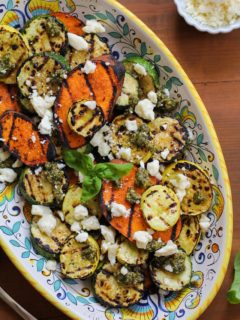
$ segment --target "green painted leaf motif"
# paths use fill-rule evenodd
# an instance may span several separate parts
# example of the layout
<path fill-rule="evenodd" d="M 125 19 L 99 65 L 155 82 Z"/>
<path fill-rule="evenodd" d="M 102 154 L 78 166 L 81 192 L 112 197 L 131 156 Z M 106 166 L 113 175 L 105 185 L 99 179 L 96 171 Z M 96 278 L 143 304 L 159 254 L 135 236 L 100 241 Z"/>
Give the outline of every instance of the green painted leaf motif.
<path fill-rule="evenodd" d="M 127 23 L 125 23 L 123 27 L 123 35 L 126 36 L 129 34 L 129 27 Z"/>
<path fill-rule="evenodd" d="M 74 295 L 69 292 L 67 292 L 67 296 L 70 302 L 71 302 L 76 305 L 77 305 L 77 299 L 73 296 Z"/>
<path fill-rule="evenodd" d="M 83 304 L 88 304 L 89 302 L 90 301 L 85 298 L 80 296 L 78 296 L 76 297 L 77 301 L 78 301 Z"/>
<path fill-rule="evenodd" d="M 126 59 L 127 58 L 138 57 L 138 54 L 136 53 L 131 53 L 133 52 L 125 54 Z"/>
<path fill-rule="evenodd" d="M 97 18 L 95 16 L 90 14 L 87 14 L 83 16 L 88 20 L 93 20 Z"/>
<path fill-rule="evenodd" d="M 219 177 L 219 172 L 215 165 L 212 165 L 212 167 L 213 175 L 216 181 L 218 181 Z"/>
<path fill-rule="evenodd" d="M 13 234 L 12 230 L 7 227 L 3 226 L 1 226 L 0 229 L 4 234 L 9 236 L 13 235 Z"/>
<path fill-rule="evenodd" d="M 77 284 L 77 281 L 73 279 L 68 278 L 64 278 L 63 281 L 68 284 L 72 285 Z"/>
<path fill-rule="evenodd" d="M 163 69 L 168 73 L 172 73 L 173 71 L 170 67 L 166 66 L 162 66 Z"/>
<path fill-rule="evenodd" d="M 122 35 L 120 33 L 116 32 L 109 32 L 109 35 L 114 38 L 118 39 L 122 38 Z"/>
<path fill-rule="evenodd" d="M 141 56 L 144 57 L 147 53 L 147 47 L 145 42 L 142 42 L 141 45 L 141 49 L 140 47 L 141 52 Z"/>
<path fill-rule="evenodd" d="M 25 259 L 29 258 L 30 254 L 30 251 L 24 251 L 21 255 L 21 257 Z"/>
<path fill-rule="evenodd" d="M 54 291 L 58 291 L 61 287 L 61 280 L 56 280 L 54 283 Z"/>
<path fill-rule="evenodd" d="M 29 250 L 31 250 L 32 245 L 31 244 L 31 240 L 30 242 L 29 238 L 26 237 L 25 240 L 25 248 Z"/>
<path fill-rule="evenodd" d="M 9 10 L 9 11 L 13 9 L 14 8 L 13 1 L 12 0 L 8 0 L 7 5 L 7 10 Z"/>
<path fill-rule="evenodd" d="M 181 123 L 185 123 L 187 121 L 191 121 L 194 125 L 194 127 L 197 123 L 196 118 L 193 112 L 189 111 L 189 110 L 188 106 L 184 106 L 181 110 L 180 113 L 176 113 L 175 115 L 178 120 L 180 119 L 183 122 Z"/>
<path fill-rule="evenodd" d="M 160 61 L 161 60 L 161 56 L 159 55 L 155 55 L 154 58 L 154 62 L 156 63 Z"/>
<path fill-rule="evenodd" d="M 199 147 L 198 149 L 198 153 L 200 157 L 203 161 L 207 162 L 207 159 L 205 154 Z"/>
<path fill-rule="evenodd" d="M 104 14 L 100 12 L 97 12 L 96 15 L 97 17 L 103 20 L 107 20 L 107 16 Z"/>
<path fill-rule="evenodd" d="M 43 270 L 44 264 L 45 259 L 43 258 L 42 258 L 38 260 L 37 263 L 37 271 L 40 272 Z"/>
<path fill-rule="evenodd" d="M 111 21 L 111 22 L 116 23 L 116 19 L 113 15 L 113 14 L 108 11 L 106 11 L 107 18 Z"/>
<path fill-rule="evenodd" d="M 172 79 L 172 83 L 176 85 L 177 86 L 182 86 L 183 84 L 180 80 L 179 78 L 174 77 L 170 78 Z"/>
<path fill-rule="evenodd" d="M 165 88 L 169 90 L 170 92 L 172 88 L 172 78 L 171 78 L 166 82 L 165 87 Z"/>
<path fill-rule="evenodd" d="M 17 221 L 19 222 L 16 222 L 13 226 L 12 230 L 13 234 L 17 233 L 19 230 L 21 225 L 21 221 Z"/>
<path fill-rule="evenodd" d="M 89 300 L 88 301 L 92 302 L 93 303 L 97 303 L 97 299 L 96 301 L 95 297 L 91 297 L 87 299 Z"/>
<path fill-rule="evenodd" d="M 17 247 L 21 247 L 21 246 L 18 241 L 14 240 L 11 240 L 9 241 L 13 246 Z"/>
<path fill-rule="evenodd" d="M 201 134 L 198 135 L 197 140 L 197 145 L 200 146 L 202 144 L 204 136 L 202 132 Z"/>

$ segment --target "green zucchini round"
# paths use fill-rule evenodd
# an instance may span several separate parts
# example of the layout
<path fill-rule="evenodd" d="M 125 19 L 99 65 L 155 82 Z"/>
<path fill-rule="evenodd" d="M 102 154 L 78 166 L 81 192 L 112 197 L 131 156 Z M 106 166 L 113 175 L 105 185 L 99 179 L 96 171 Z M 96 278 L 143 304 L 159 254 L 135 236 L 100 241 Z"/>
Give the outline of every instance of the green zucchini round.
<path fill-rule="evenodd" d="M 124 265 L 127 264 L 133 266 L 139 265 L 143 265 L 147 260 L 149 255 L 147 251 L 143 250 L 137 248 L 134 244 L 127 240 L 124 240 L 119 246 L 117 253 L 117 259 L 120 263 Z"/>

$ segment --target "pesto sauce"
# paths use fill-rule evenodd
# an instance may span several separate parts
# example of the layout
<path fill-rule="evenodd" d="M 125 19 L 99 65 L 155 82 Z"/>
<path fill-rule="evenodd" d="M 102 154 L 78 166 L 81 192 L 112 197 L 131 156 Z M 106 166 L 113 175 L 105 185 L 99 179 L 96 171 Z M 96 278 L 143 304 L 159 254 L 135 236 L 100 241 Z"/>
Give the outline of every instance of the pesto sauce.
<path fill-rule="evenodd" d="M 162 248 L 165 244 L 162 242 L 160 242 L 156 240 L 153 240 L 147 244 L 146 250 L 152 252 L 154 252 Z"/>
<path fill-rule="evenodd" d="M 50 183 L 53 185 L 53 189 L 54 199 L 56 200 L 57 204 L 61 203 L 62 200 L 64 195 L 63 188 L 63 183 L 65 180 L 65 178 L 64 171 L 59 169 L 57 165 L 57 163 L 50 162 L 45 164 L 45 177 L 48 181 Z"/>
<path fill-rule="evenodd" d="M 178 274 L 184 271 L 185 269 L 185 261 L 186 255 L 185 253 L 180 251 L 181 252 L 178 252 L 173 255 L 166 257 L 155 257 L 154 265 L 155 264 L 156 266 L 168 271 L 169 271 L 168 268 L 170 265 L 172 269 L 172 273 Z"/>
<path fill-rule="evenodd" d="M 14 69 L 15 65 L 10 63 L 10 55 L 8 54 L 4 55 L 0 60 L 0 77 L 4 77 L 11 72 L 12 69 Z"/>
<path fill-rule="evenodd" d="M 116 278 L 119 283 L 126 285 L 136 285 L 142 282 L 143 282 L 144 278 L 143 274 L 139 272 L 130 271 L 126 274 L 124 276 L 121 272 L 117 273 Z"/>
<path fill-rule="evenodd" d="M 58 26 L 54 20 L 55 19 L 50 18 L 50 20 L 49 18 L 46 24 L 46 31 L 50 38 L 51 37 L 56 37 L 60 35 L 60 26 Z"/>
<path fill-rule="evenodd" d="M 139 168 L 136 174 L 135 180 L 135 184 L 137 187 L 141 187 L 146 189 L 147 188 L 151 186 L 150 178 L 147 170 L 142 168 Z"/>
<path fill-rule="evenodd" d="M 93 247 L 89 245 L 88 247 L 87 245 L 87 247 L 83 249 L 81 254 L 82 258 L 91 262 L 94 262 L 96 258 L 96 251 L 92 248 Z"/>
<path fill-rule="evenodd" d="M 150 143 L 151 139 L 150 134 L 150 130 L 147 124 L 141 124 L 143 125 L 139 126 L 137 131 L 132 133 L 130 139 L 131 142 L 135 145 L 140 148 L 144 148 L 149 149 L 150 147 Z"/>
<path fill-rule="evenodd" d="M 131 204 L 139 204 L 141 199 L 141 196 L 132 188 L 128 188 L 128 190 L 126 196 L 126 200 Z"/>
<path fill-rule="evenodd" d="M 157 92 L 157 97 L 158 101 L 156 107 L 158 109 L 163 112 L 168 112 L 172 111 L 176 109 L 179 103 L 176 99 L 168 96 L 166 94 L 164 91 L 165 90 L 161 90 Z"/>

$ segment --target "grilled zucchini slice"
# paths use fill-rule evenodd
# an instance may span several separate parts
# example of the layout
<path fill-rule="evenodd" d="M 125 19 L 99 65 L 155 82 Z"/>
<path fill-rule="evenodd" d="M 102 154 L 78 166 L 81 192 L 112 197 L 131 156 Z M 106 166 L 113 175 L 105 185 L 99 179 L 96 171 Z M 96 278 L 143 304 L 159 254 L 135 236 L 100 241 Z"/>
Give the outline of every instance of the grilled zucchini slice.
<path fill-rule="evenodd" d="M 21 32 L 27 41 L 32 52 L 34 54 L 45 52 L 55 52 L 63 55 L 66 54 L 67 45 L 68 43 L 66 30 L 62 22 L 61 22 L 56 18 L 52 16 L 48 15 L 42 15 L 35 17 L 28 21 L 25 25 Z"/>
<path fill-rule="evenodd" d="M 89 47 L 88 51 L 84 50 L 80 51 L 74 49 L 74 48 L 70 47 L 67 53 L 66 57 L 72 69 L 81 64 L 82 64 L 88 60 L 91 60 L 100 56 L 110 54 L 110 50 L 107 43 L 102 40 L 101 39 L 98 35 L 94 34 L 88 34 L 82 37 L 89 43 Z"/>
<path fill-rule="evenodd" d="M 127 240 L 124 240 L 119 246 L 117 253 L 117 259 L 120 263 L 125 265 L 126 264 L 133 266 L 145 264 L 147 260 L 149 255 L 147 251 L 143 250 L 137 248 L 134 244 Z"/>
<path fill-rule="evenodd" d="M 69 278 L 76 279 L 85 279 L 91 276 L 95 271 L 99 263 L 100 251 L 99 247 L 97 243 L 93 237 L 89 236 L 86 242 L 80 243 L 76 241 L 74 237 L 71 237 L 68 241 L 63 247 L 61 251 L 60 258 L 61 270 L 63 274 Z"/>
<path fill-rule="evenodd" d="M 117 263 L 113 265 L 106 263 L 95 276 L 93 280 L 93 286 L 95 295 L 98 300 L 103 304 L 107 306 L 116 307 L 127 307 L 136 303 L 142 298 L 144 290 L 144 286 L 143 282 L 139 283 L 135 285 L 128 285 L 121 283 L 117 281 L 116 274 L 120 272 L 122 265 Z"/>
<path fill-rule="evenodd" d="M 167 167 L 163 174 L 162 182 L 176 191 L 176 187 L 174 187 L 170 180 L 178 181 L 179 177 L 179 174 L 185 175 L 190 183 L 190 187 L 186 189 L 186 194 L 181 203 L 181 209 L 184 214 L 189 215 L 197 215 L 206 212 L 210 209 L 213 197 L 213 193 L 211 184 L 209 178 L 204 170 L 198 165 L 192 162 L 184 160 L 181 160 Z"/>
<path fill-rule="evenodd" d="M 9 84 L 16 84 L 16 76 L 20 65 L 28 58 L 29 54 L 29 49 L 27 44 L 24 40 L 21 34 L 15 29 L 9 26 L 0 25 L 0 81 Z"/>
<path fill-rule="evenodd" d="M 180 217 L 180 203 L 176 195 L 173 190 L 167 187 L 159 185 L 151 187 L 144 192 L 141 199 L 141 209 L 146 220 L 149 225 L 153 230 L 160 231 L 166 231 L 172 227 L 176 224 Z"/>
<path fill-rule="evenodd" d="M 60 219 L 56 217 L 57 224 L 55 228 L 52 232 L 51 236 L 49 236 L 42 232 L 39 228 L 37 224 L 37 222 L 40 218 L 36 216 L 32 219 L 32 221 L 30 230 L 31 232 L 31 236 L 32 244 L 36 252 L 41 255 L 47 258 L 48 259 L 58 259 L 62 248 L 67 241 L 70 236 L 71 236 L 71 232 L 68 228 L 64 223 L 60 221 Z"/>
<path fill-rule="evenodd" d="M 17 82 L 20 93 L 20 101 L 22 105 L 28 112 L 33 113 L 34 109 L 31 100 L 34 91 L 36 91 L 38 95 L 42 97 L 49 96 L 55 97 L 57 94 L 63 79 L 67 73 L 64 69 L 65 66 L 59 62 L 59 59 L 55 59 L 53 55 L 48 55 L 48 52 L 40 55 L 36 55 L 28 59 L 21 67 L 17 76 Z M 54 103 L 54 99 L 52 103 Z"/>
<path fill-rule="evenodd" d="M 23 197 L 31 204 L 37 204 L 44 205 L 52 207 L 58 207 L 62 201 L 64 197 L 68 187 L 68 180 L 63 170 L 57 169 L 57 163 L 54 170 L 56 175 L 57 174 L 59 178 L 57 182 L 54 184 L 50 177 L 49 171 L 43 166 L 36 169 L 30 168 L 25 168 L 22 172 L 20 179 L 19 185 L 20 191 Z"/>
<path fill-rule="evenodd" d="M 120 96 L 116 103 L 118 107 L 125 107 L 129 105 L 136 105 L 139 99 L 139 84 L 137 79 L 135 78 L 130 74 L 126 72 L 125 75 L 122 90 L 122 94 L 124 94 L 128 96 L 128 103 L 126 104 Z"/>
<path fill-rule="evenodd" d="M 111 148 L 112 152 L 116 157 L 120 157 L 118 152 L 123 148 L 131 148 L 131 155 L 129 159 L 124 159 L 139 165 L 140 161 L 147 162 L 150 158 L 152 154 L 150 150 L 148 149 L 149 143 L 148 143 L 151 138 L 150 136 L 146 135 L 146 145 L 141 144 L 137 144 L 134 138 L 134 133 L 127 130 L 126 123 L 127 119 L 131 121 L 136 120 L 139 129 L 141 127 L 145 124 L 140 118 L 134 115 L 120 115 L 115 118 L 112 122 L 110 126 L 111 134 Z"/>
<path fill-rule="evenodd" d="M 156 267 L 153 262 L 150 264 L 150 268 L 151 276 L 155 284 L 161 289 L 169 291 L 179 291 L 184 288 L 184 287 L 190 283 L 192 274 L 192 265 L 190 257 L 186 255 L 184 265 L 185 263 L 185 270 L 180 273 L 175 273 L 164 270 L 160 267 Z"/>
<path fill-rule="evenodd" d="M 199 219 L 198 216 L 182 216 L 182 228 L 179 236 L 177 240 L 176 239 L 176 244 L 182 248 L 186 253 L 188 256 L 192 253 L 194 249 L 197 245 L 200 240 L 201 236 L 201 231 L 199 223 Z"/>
<path fill-rule="evenodd" d="M 91 138 L 97 130 L 98 131 L 104 124 L 104 115 L 101 108 L 97 106 L 93 109 L 91 109 L 86 105 L 84 104 L 88 102 L 87 100 L 82 100 L 84 101 L 78 101 L 73 104 L 70 108 L 68 112 L 68 116 L 67 120 L 70 127 L 74 132 L 86 138 Z"/>
<path fill-rule="evenodd" d="M 182 156 L 183 151 L 188 137 L 187 130 L 180 124 L 178 120 L 167 117 L 162 118 L 158 116 L 154 121 L 149 123 L 149 127 L 151 131 L 153 138 L 152 142 L 153 152 L 153 158 L 158 160 L 162 163 L 168 163 Z M 167 150 L 167 156 L 165 151 Z"/>

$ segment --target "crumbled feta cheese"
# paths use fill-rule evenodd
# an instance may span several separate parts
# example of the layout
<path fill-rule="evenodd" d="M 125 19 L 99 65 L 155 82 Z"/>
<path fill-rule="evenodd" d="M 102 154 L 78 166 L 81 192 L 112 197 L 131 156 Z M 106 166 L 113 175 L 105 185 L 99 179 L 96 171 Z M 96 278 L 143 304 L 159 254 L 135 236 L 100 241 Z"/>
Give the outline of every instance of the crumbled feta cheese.
<path fill-rule="evenodd" d="M 162 178 L 162 177 L 159 171 L 159 162 L 158 160 L 154 160 L 151 162 L 147 163 L 147 170 L 150 175 L 155 177 L 159 180 L 163 179 Z"/>
<path fill-rule="evenodd" d="M 12 168 L 19 168 L 23 166 L 23 163 L 18 159 L 12 164 Z"/>
<path fill-rule="evenodd" d="M 109 260 L 111 265 L 114 265 L 116 262 L 116 257 L 118 248 L 118 244 L 114 243 L 116 244 L 110 244 L 108 248 L 108 260 Z"/>
<path fill-rule="evenodd" d="M 167 265 L 166 266 L 165 264 L 164 269 L 169 272 L 173 272 L 173 267 L 169 264 Z"/>
<path fill-rule="evenodd" d="M 39 228 L 41 231 L 49 236 L 51 236 L 51 235 L 57 224 L 57 220 L 56 219 L 53 215 L 54 214 L 45 214 L 38 220 L 37 224 Z"/>
<path fill-rule="evenodd" d="M 200 219 L 199 222 L 200 227 L 203 233 L 204 231 L 204 233 L 207 232 L 211 224 L 211 220 L 208 218 L 206 214 L 202 214 Z"/>
<path fill-rule="evenodd" d="M 143 169 L 145 169 L 145 164 L 141 159 L 140 163 L 140 167 Z"/>
<path fill-rule="evenodd" d="M 147 74 L 145 67 L 138 63 L 137 63 L 133 65 L 133 68 L 136 73 L 142 76 L 146 76 Z"/>
<path fill-rule="evenodd" d="M 80 172 L 78 174 L 78 178 L 80 183 L 83 183 L 84 179 L 84 175 Z"/>
<path fill-rule="evenodd" d="M 66 167 L 67 166 L 63 163 L 57 163 L 58 170 L 59 168 L 60 170 Z"/>
<path fill-rule="evenodd" d="M 71 231 L 73 232 L 77 232 L 77 233 L 81 231 L 81 227 L 79 222 L 75 221 L 74 221 L 70 228 Z"/>
<path fill-rule="evenodd" d="M 81 221 L 82 227 L 84 229 L 88 231 L 93 230 L 99 230 L 100 228 L 100 224 L 96 216 L 91 216 L 87 218 L 85 218 L 85 219 Z"/>
<path fill-rule="evenodd" d="M 89 47 L 89 45 L 87 41 L 82 37 L 73 33 L 68 33 L 68 39 L 69 45 L 73 48 L 78 51 L 87 51 Z"/>
<path fill-rule="evenodd" d="M 86 26 L 82 28 L 84 32 L 89 33 L 103 33 L 107 30 L 102 26 L 102 24 L 96 20 L 92 19 L 90 20 L 86 20 Z"/>
<path fill-rule="evenodd" d="M 166 87 L 165 89 L 164 87 L 163 92 L 167 97 L 170 97 L 170 93 L 168 89 Z"/>
<path fill-rule="evenodd" d="M 46 263 L 46 269 L 49 271 L 56 271 L 57 267 L 57 262 L 54 260 L 48 260 Z"/>
<path fill-rule="evenodd" d="M 120 96 L 118 98 L 116 102 L 117 105 L 124 106 L 128 106 L 129 104 L 129 96 L 126 94 L 122 92 Z"/>
<path fill-rule="evenodd" d="M 82 205 L 81 204 L 77 206 L 74 209 L 73 216 L 74 214 L 74 219 L 78 221 L 84 219 L 82 218 L 86 218 L 88 215 L 88 209 Z"/>
<path fill-rule="evenodd" d="M 188 178 L 188 177 L 183 174 L 179 173 L 176 178 L 177 179 L 170 179 L 170 183 L 175 187 L 175 190 L 176 194 L 180 201 L 182 201 L 186 194 L 186 190 L 191 186 L 191 184 Z"/>
<path fill-rule="evenodd" d="M 130 161 L 131 157 L 131 150 L 132 149 L 128 148 L 121 147 L 118 152 L 117 154 L 117 158 L 119 159 L 121 158 L 125 160 Z"/>
<path fill-rule="evenodd" d="M 118 217 L 122 216 L 124 217 L 128 217 L 130 213 L 130 209 L 127 209 L 124 205 L 114 202 L 112 202 L 111 205 L 111 211 L 112 217 Z"/>
<path fill-rule="evenodd" d="M 42 216 L 46 215 L 50 215 L 52 214 L 52 210 L 48 207 L 41 205 L 32 205 L 31 212 L 32 215 Z"/>
<path fill-rule="evenodd" d="M 6 151 L 2 148 L 0 148 L 0 162 L 3 162 L 8 159 L 11 155 L 8 151 Z"/>
<path fill-rule="evenodd" d="M 125 125 L 126 123 L 126 127 L 128 131 L 137 131 L 138 127 L 137 122 L 136 120 L 126 120 Z"/>
<path fill-rule="evenodd" d="M 111 244 L 112 243 L 107 242 L 109 241 L 103 240 L 101 243 L 101 251 L 104 255 L 108 250 L 108 249 Z"/>
<path fill-rule="evenodd" d="M 115 241 L 115 237 L 116 233 L 114 229 L 112 227 L 108 227 L 104 225 L 101 225 L 100 227 L 102 236 L 103 236 L 106 241 L 107 242 L 111 244 L 113 244 Z"/>
<path fill-rule="evenodd" d="M 171 240 L 169 240 L 165 246 L 160 249 L 159 248 L 156 252 L 155 250 L 155 256 L 159 257 L 164 256 L 169 256 L 174 254 L 178 252 L 178 248 L 176 244 Z"/>
<path fill-rule="evenodd" d="M 98 147 L 98 153 L 103 157 L 108 156 L 111 150 L 109 143 L 111 138 L 111 134 L 110 129 L 108 125 L 104 125 L 99 131 L 97 131 L 91 140 L 90 143 L 93 147 Z"/>
<path fill-rule="evenodd" d="M 82 243 L 87 241 L 88 237 L 89 236 L 87 232 L 81 231 L 83 232 L 78 233 L 78 234 L 75 238 L 77 242 Z"/>
<path fill-rule="evenodd" d="M 86 74 L 94 73 L 96 69 L 96 64 L 92 62 L 89 60 L 87 60 L 84 66 L 84 67 L 80 70 Z"/>
<path fill-rule="evenodd" d="M 30 100 L 32 104 L 34 109 L 36 112 L 40 117 L 44 117 L 46 110 L 50 109 L 53 106 L 56 99 L 56 97 L 54 96 L 45 95 L 44 97 L 40 96 L 36 90 L 33 90 Z"/>
<path fill-rule="evenodd" d="M 94 162 L 95 159 L 94 155 L 91 153 L 89 153 L 88 155 Z"/>
<path fill-rule="evenodd" d="M 109 145 L 110 144 L 108 144 L 105 142 L 101 143 L 98 147 L 98 153 L 103 157 L 108 156 L 109 152 L 110 154 L 111 149 Z"/>
<path fill-rule="evenodd" d="M 146 231 L 138 231 L 134 233 L 133 239 L 136 240 L 136 246 L 141 249 L 146 249 L 148 243 L 152 241 L 152 235 L 151 235 Z"/>
<path fill-rule="evenodd" d="M 48 110 L 46 110 L 45 114 L 38 126 L 38 128 L 41 134 L 51 135 L 52 134 L 53 122 L 53 115 L 52 111 Z"/>
<path fill-rule="evenodd" d="M 129 271 L 128 270 L 124 265 L 120 270 L 120 272 L 122 275 L 126 275 Z"/>
<path fill-rule="evenodd" d="M 0 168 L 0 182 L 5 182 L 10 183 L 14 182 L 17 177 L 17 173 L 12 169 L 8 168 Z"/>
<path fill-rule="evenodd" d="M 156 92 L 152 91 L 150 91 L 149 93 L 148 91 L 147 97 L 153 104 L 157 104 L 158 101 Z"/>
<path fill-rule="evenodd" d="M 37 176 L 38 175 L 42 172 L 42 167 L 39 167 L 35 169 L 34 172 Z"/>
<path fill-rule="evenodd" d="M 26 86 L 30 87 L 31 86 L 31 82 L 28 78 L 25 82 Z"/>
<path fill-rule="evenodd" d="M 149 99 L 144 99 L 139 101 L 135 108 L 135 113 L 142 118 L 146 120 L 154 121 L 153 120 L 155 119 L 155 115 L 153 110 L 155 106 Z"/>
<path fill-rule="evenodd" d="M 63 223 L 65 220 L 65 218 L 63 212 L 61 210 L 57 210 L 57 214 L 60 218 Z"/>
<path fill-rule="evenodd" d="M 96 108 L 96 101 L 87 101 L 82 104 L 86 106 L 91 110 L 97 109 Z"/>
<path fill-rule="evenodd" d="M 165 149 L 160 153 L 162 158 L 162 159 L 166 160 L 168 155 L 169 155 L 170 152 L 169 149 L 165 148 L 167 149 Z"/>

